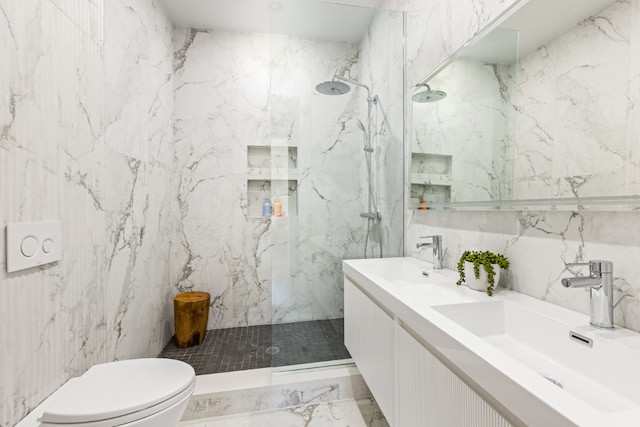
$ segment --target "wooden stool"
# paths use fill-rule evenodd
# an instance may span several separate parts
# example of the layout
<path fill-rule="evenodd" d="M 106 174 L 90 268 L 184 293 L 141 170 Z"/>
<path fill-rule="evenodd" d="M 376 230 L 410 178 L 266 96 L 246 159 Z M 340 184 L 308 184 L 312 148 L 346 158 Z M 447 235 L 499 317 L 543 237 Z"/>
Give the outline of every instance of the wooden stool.
<path fill-rule="evenodd" d="M 202 344 L 206 335 L 210 298 L 210 294 L 205 292 L 185 292 L 174 297 L 175 337 L 178 348 L 186 348 L 190 346 Z"/>

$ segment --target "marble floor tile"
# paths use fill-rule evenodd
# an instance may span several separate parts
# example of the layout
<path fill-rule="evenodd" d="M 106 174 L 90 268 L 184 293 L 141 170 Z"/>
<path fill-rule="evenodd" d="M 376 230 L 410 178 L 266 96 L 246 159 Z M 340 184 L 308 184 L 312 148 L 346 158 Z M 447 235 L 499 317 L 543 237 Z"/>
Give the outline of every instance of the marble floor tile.
<path fill-rule="evenodd" d="M 376 403 L 371 397 L 367 399 L 350 399 L 317 404 L 312 404 L 267 411 L 256 412 L 182 422 L 179 427 L 248 427 L 252 426 L 271 427 L 322 427 L 326 426 L 337 427 L 388 427 L 389 425 Z"/>

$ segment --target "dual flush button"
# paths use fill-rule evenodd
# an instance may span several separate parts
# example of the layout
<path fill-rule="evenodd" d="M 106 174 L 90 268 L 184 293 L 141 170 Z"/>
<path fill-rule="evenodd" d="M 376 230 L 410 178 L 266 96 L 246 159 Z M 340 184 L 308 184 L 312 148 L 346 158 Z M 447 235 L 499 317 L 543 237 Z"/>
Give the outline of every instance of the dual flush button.
<path fill-rule="evenodd" d="M 17 223 L 8 224 L 7 229 L 7 272 L 13 272 L 61 260 L 61 221 L 55 220 L 53 221 L 48 221 Z"/>
<path fill-rule="evenodd" d="M 26 237 L 22 240 L 21 249 L 22 255 L 28 258 L 35 256 L 41 249 L 43 253 L 48 254 L 52 252 L 54 248 L 54 241 L 50 238 L 46 238 L 40 245 L 40 241 L 35 236 L 31 235 Z"/>

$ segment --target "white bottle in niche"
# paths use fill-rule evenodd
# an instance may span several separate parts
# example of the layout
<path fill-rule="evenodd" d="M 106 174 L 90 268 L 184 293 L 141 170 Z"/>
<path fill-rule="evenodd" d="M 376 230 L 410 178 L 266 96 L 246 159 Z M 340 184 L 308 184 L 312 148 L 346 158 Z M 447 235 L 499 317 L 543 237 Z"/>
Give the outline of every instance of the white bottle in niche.
<path fill-rule="evenodd" d="M 264 199 L 263 208 L 263 217 L 271 217 L 272 212 L 271 203 L 269 199 L 267 198 Z"/>

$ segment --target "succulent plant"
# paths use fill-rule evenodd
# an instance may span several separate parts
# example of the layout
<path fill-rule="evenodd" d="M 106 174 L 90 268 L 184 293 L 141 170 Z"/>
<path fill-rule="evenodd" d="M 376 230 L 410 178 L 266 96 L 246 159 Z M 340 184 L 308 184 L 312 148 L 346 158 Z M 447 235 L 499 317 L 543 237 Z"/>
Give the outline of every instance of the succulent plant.
<path fill-rule="evenodd" d="M 487 275 L 488 284 L 487 291 L 488 296 L 492 296 L 495 283 L 495 272 L 492 264 L 496 264 L 504 270 L 508 270 L 510 265 L 508 260 L 504 255 L 495 253 L 488 251 L 465 251 L 460 258 L 457 264 L 457 268 L 459 275 L 459 279 L 456 285 L 460 285 L 465 282 L 465 278 L 464 265 L 465 261 L 473 263 L 474 275 L 477 280 L 480 276 L 480 266 L 483 265 Z"/>

